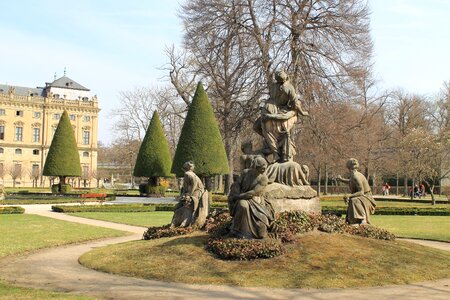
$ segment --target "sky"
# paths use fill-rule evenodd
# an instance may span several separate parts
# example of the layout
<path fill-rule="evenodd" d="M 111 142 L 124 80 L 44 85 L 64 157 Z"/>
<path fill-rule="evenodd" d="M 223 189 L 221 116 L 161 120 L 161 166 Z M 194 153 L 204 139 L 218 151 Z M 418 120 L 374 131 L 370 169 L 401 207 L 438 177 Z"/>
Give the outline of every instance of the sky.
<path fill-rule="evenodd" d="M 88 88 L 98 96 L 101 111 L 99 117 L 99 140 L 106 144 L 110 143 L 114 137 L 112 125 L 111 111 L 119 105 L 119 92 L 142 86 L 154 86 L 162 83 L 166 74 L 160 69 L 167 61 L 164 51 L 165 47 L 180 44 L 182 36 L 182 25 L 177 16 L 179 0 L 130 0 L 126 1 L 112 0 L 79 0 L 75 1 L 57 0 L 28 0 L 12 1 L 2 0 L 0 14 L 0 83 L 28 87 L 44 86 L 46 82 L 53 82 L 54 75 L 62 77 L 66 68 L 67 76 Z M 450 0 L 368 0 L 371 11 L 371 30 L 374 43 L 374 71 L 382 89 L 400 88 L 408 92 L 431 96 L 439 91 L 444 81 L 450 80 Z"/>

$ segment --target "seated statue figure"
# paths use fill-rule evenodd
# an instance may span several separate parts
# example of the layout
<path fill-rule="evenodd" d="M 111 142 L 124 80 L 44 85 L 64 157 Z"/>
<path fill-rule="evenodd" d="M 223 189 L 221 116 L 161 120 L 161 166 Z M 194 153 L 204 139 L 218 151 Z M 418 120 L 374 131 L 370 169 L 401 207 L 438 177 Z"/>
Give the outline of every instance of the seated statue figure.
<path fill-rule="evenodd" d="M 201 180 L 194 172 L 194 163 L 190 161 L 183 164 L 183 169 L 185 173 L 182 187 L 180 195 L 178 198 L 178 202 L 174 210 L 174 215 L 171 223 L 171 227 L 202 227 L 205 223 L 208 212 L 208 194 Z"/>
<path fill-rule="evenodd" d="M 337 177 L 337 180 L 348 183 L 352 194 L 344 197 L 344 201 L 348 203 L 348 207 L 346 217 L 346 222 L 350 224 L 370 224 L 370 215 L 375 212 L 376 202 L 372 196 L 370 187 L 368 182 L 364 175 L 358 171 L 359 164 L 357 160 L 351 157 L 347 162 L 347 167 L 350 172 L 350 179 L 345 179 L 340 176 Z"/>
<path fill-rule="evenodd" d="M 237 181 L 233 183 L 228 198 L 228 203 L 231 216 L 233 217 L 231 230 L 229 236 L 231 237 L 251 239 L 261 239 L 267 237 L 269 227 L 274 219 L 274 211 L 271 205 L 262 195 L 265 188 L 268 184 L 268 178 L 265 172 L 267 165 L 266 159 L 259 156 L 253 159 L 250 169 L 243 170 Z"/>

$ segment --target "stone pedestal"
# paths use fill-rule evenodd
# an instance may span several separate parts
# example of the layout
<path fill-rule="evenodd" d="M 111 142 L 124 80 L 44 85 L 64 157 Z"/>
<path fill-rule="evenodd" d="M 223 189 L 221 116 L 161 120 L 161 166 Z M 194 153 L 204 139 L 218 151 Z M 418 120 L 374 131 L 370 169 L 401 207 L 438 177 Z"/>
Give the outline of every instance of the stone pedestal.
<path fill-rule="evenodd" d="M 310 213 L 320 214 L 321 212 L 320 201 L 316 191 L 309 186 L 298 186 L 292 187 L 276 183 L 272 183 L 267 186 L 264 193 L 265 198 L 271 202 L 276 214 L 277 213 L 287 211 L 303 211 Z"/>

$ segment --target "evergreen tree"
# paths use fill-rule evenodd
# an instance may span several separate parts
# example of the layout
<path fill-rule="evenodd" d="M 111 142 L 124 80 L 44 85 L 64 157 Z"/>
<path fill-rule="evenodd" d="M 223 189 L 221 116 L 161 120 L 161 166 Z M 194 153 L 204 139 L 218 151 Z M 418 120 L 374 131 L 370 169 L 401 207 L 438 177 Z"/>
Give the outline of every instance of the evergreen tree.
<path fill-rule="evenodd" d="M 167 177 L 171 176 L 171 164 L 172 164 L 169 146 L 163 131 L 158 112 L 155 110 L 150 123 L 147 129 L 146 134 L 140 147 L 134 170 L 134 176 L 143 177 L 148 177 L 151 185 L 156 185 L 158 177 Z"/>
<path fill-rule="evenodd" d="M 201 177 L 208 177 L 219 174 L 226 174 L 229 169 L 228 162 L 224 146 L 217 122 L 211 105 L 201 82 L 199 82 L 194 96 L 189 108 L 181 133 L 178 143 L 171 171 L 181 178 L 184 174 L 181 166 L 187 161 L 193 161 L 195 165 L 195 172 Z"/>
<path fill-rule="evenodd" d="M 60 180 L 60 192 L 62 186 L 65 182 L 66 177 L 81 177 L 81 169 L 80 158 L 76 141 L 73 128 L 72 128 L 67 111 L 64 111 L 60 119 L 50 146 L 43 171 L 43 176 L 59 176 Z"/>

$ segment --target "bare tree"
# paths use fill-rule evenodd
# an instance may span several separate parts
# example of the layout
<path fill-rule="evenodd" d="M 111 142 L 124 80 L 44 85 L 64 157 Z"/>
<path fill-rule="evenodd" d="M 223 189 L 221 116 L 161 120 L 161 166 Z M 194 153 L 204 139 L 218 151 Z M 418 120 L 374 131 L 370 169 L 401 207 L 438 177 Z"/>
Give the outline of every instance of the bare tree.
<path fill-rule="evenodd" d="M 6 167 L 2 161 L 0 164 L 0 179 L 2 179 L 2 184 L 4 184 L 4 178 L 7 172 L 6 171 Z"/>
<path fill-rule="evenodd" d="M 15 163 L 10 165 L 8 172 L 11 177 L 13 181 L 13 187 L 17 187 L 16 186 L 17 179 L 21 179 L 23 174 L 22 164 Z"/>

